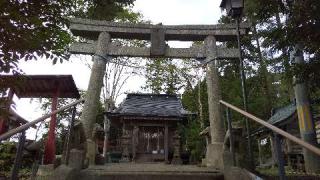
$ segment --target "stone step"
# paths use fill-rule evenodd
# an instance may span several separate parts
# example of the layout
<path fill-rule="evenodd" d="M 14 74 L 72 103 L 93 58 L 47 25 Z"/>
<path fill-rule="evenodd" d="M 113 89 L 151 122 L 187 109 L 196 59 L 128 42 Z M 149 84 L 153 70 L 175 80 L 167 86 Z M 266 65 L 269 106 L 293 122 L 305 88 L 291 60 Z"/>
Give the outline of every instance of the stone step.
<path fill-rule="evenodd" d="M 111 180 L 223 180 L 224 178 L 223 174 L 219 173 L 189 173 L 185 172 L 179 173 L 151 172 L 108 172 L 88 171 L 82 171 L 79 175 L 77 179 L 78 180 L 106 180 L 104 179 Z"/>
<path fill-rule="evenodd" d="M 218 171 L 214 169 L 195 166 L 189 165 L 178 165 L 152 164 L 153 163 L 147 164 L 120 163 L 116 164 L 101 166 L 94 166 L 87 169 L 81 170 L 77 180 L 105 180 L 103 179 L 112 180 L 172 180 L 224 180 L 224 175 Z"/>

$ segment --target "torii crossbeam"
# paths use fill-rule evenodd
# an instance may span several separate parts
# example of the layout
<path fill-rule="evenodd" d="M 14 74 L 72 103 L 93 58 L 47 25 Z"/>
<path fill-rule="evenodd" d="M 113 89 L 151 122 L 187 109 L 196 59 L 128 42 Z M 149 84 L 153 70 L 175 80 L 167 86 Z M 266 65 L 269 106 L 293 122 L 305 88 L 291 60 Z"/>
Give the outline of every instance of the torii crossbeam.
<path fill-rule="evenodd" d="M 151 41 L 151 47 L 138 47 L 120 46 L 116 43 L 109 43 L 107 50 L 107 54 L 110 56 L 146 57 L 184 58 L 188 58 L 205 59 L 208 55 L 204 46 L 205 45 L 199 45 L 188 48 L 170 48 L 166 43 L 166 41 L 174 40 L 185 41 L 204 41 L 207 36 L 214 36 L 217 41 L 226 41 L 235 40 L 237 34 L 235 25 L 184 25 L 170 26 L 162 25 L 140 24 L 119 23 L 75 18 L 70 20 L 71 23 L 70 28 L 73 34 L 79 36 L 96 41 L 100 32 L 108 32 L 113 39 L 129 39 L 146 40 Z M 95 52 L 96 42 L 90 43 L 73 43 L 69 50 L 73 54 L 94 54 Z M 239 53 L 238 49 L 232 48 L 217 48 L 215 55 L 217 59 L 235 59 L 239 57 Z M 245 34 L 248 27 L 245 23 L 240 31 L 241 34 Z"/>

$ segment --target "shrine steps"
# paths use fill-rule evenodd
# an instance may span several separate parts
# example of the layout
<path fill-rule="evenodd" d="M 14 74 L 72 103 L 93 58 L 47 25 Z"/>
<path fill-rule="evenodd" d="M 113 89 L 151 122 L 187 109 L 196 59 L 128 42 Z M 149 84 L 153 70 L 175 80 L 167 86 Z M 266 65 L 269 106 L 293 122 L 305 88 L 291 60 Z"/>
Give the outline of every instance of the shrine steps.
<path fill-rule="evenodd" d="M 128 173 L 123 173 L 113 172 L 115 173 L 107 172 L 82 172 L 79 177 L 78 180 L 106 180 L 104 179 L 111 180 L 201 180 L 223 180 L 224 178 L 225 177 L 221 174 L 215 173 L 214 174 L 210 173 L 154 173 L 138 172 L 132 173 L 126 172 Z"/>
<path fill-rule="evenodd" d="M 211 169 L 188 165 L 176 165 L 154 164 L 146 164 L 124 163 L 115 164 L 102 166 L 94 166 L 87 169 L 82 170 L 78 176 L 77 180 L 105 180 L 103 179 L 112 180 L 173 180 L 224 180 L 224 175 L 218 171 Z"/>

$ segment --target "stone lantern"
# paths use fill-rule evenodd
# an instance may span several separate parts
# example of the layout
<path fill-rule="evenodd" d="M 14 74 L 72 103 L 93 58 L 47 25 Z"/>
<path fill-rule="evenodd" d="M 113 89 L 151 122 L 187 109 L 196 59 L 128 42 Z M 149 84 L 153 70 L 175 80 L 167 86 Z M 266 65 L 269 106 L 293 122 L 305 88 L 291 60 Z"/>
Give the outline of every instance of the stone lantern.
<path fill-rule="evenodd" d="M 173 158 L 171 163 L 174 164 L 182 164 L 181 158 L 180 155 L 180 137 L 178 131 L 176 130 L 174 135 L 173 138 L 173 143 L 174 147 Z"/>
<path fill-rule="evenodd" d="M 226 9 L 227 13 L 227 15 L 232 17 L 233 18 L 237 18 L 241 17 L 243 11 L 244 5 L 244 0 L 222 0 L 220 6 L 220 8 L 225 9 Z"/>

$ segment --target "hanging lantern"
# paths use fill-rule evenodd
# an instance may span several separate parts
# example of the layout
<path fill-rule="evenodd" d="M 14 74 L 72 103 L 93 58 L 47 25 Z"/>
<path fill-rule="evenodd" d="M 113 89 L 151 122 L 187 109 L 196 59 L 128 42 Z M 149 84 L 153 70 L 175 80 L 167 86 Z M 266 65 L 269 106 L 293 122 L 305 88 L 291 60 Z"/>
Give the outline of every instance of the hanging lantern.
<path fill-rule="evenodd" d="M 241 17 L 243 11 L 244 5 L 244 0 L 222 0 L 220 6 L 220 8 L 225 9 L 227 11 L 227 15 L 232 17 L 233 18 L 237 18 Z"/>

